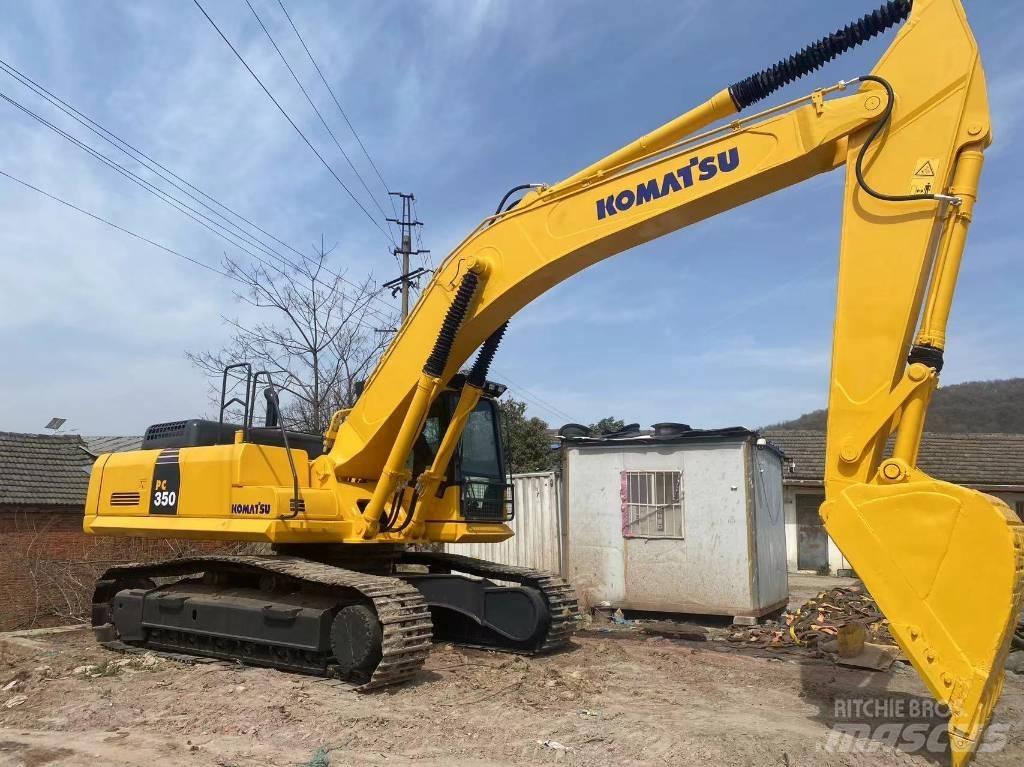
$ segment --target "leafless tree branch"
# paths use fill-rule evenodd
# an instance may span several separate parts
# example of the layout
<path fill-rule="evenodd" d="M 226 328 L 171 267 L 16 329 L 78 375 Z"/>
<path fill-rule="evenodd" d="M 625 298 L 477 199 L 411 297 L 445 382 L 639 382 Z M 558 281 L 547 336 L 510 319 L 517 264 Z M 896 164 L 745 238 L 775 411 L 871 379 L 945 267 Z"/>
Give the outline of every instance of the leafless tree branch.
<path fill-rule="evenodd" d="M 327 250 L 322 241 L 309 259 L 279 268 L 241 262 L 225 254 L 224 269 L 242 284 L 235 297 L 260 312 L 265 319 L 222 318 L 232 335 L 228 343 L 218 350 L 186 352 L 187 359 L 212 379 L 212 397 L 219 402 L 221 372 L 228 364 L 251 362 L 255 370 L 269 371 L 276 387 L 292 394 L 291 402 L 284 403 L 282 416 L 290 427 L 322 434 L 335 410 L 354 404 L 356 383 L 368 376 L 386 346 L 387 336 L 374 331 L 375 326 L 396 324 L 394 316 L 381 317 L 372 304 L 378 294 L 370 278 L 356 284 L 326 267 L 333 248 Z"/>

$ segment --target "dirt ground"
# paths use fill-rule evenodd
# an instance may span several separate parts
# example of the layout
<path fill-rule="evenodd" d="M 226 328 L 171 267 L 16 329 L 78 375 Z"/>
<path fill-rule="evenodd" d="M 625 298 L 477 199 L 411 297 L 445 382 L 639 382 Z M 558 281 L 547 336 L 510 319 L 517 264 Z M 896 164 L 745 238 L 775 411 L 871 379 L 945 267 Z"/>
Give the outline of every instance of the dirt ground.
<path fill-rule="evenodd" d="M 943 731 L 941 718 L 921 714 L 930 700 L 916 674 L 904 666 L 886 674 L 842 669 L 826 661 L 752 654 L 722 642 L 692 642 L 591 629 L 580 634 L 571 649 L 548 657 L 524 658 L 438 645 L 417 681 L 389 691 L 363 694 L 314 678 L 219 663 L 190 665 L 146 655 L 124 656 L 97 647 L 86 629 L 12 638 L 0 634 L 0 766 L 144 765 L 242 767 L 273 765 L 461 765 L 468 767 L 513 764 L 609 765 L 654 764 L 765 765 L 831 767 L 839 765 L 945 765 L 949 755 L 892 733 L 913 714 L 920 732 Z M 1024 764 L 1024 677 L 1010 674 L 995 719 L 1002 733 L 976 764 L 991 767 Z M 851 714 L 851 701 L 875 701 L 877 719 Z M 841 737 L 850 722 L 867 730 Z"/>

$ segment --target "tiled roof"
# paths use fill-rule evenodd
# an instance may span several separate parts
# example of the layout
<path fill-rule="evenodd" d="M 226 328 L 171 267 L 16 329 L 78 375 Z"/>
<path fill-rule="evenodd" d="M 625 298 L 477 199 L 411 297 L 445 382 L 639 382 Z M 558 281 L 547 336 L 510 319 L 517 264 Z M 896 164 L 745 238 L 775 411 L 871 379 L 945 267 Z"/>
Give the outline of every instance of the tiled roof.
<path fill-rule="evenodd" d="M 918 462 L 920 468 L 935 478 L 977 488 L 1020 487 L 1024 490 L 1024 434 L 978 433 L 932 433 L 926 432 L 923 436 Z M 793 462 L 793 469 L 784 474 L 784 482 L 820 482 L 823 476 L 825 435 L 823 431 L 783 430 L 768 429 L 762 432 L 763 436 L 778 445 Z"/>
<path fill-rule="evenodd" d="M 83 505 L 93 458 L 86 450 L 80 435 L 52 435 L 0 432 L 0 504 Z"/>
<path fill-rule="evenodd" d="M 83 506 L 85 499 L 91 466 L 96 456 L 105 453 L 139 449 L 143 438 L 135 436 L 113 436 L 85 437 L 75 434 L 58 435 L 0 432 L 0 504 Z"/>
<path fill-rule="evenodd" d="M 93 456 L 109 453 L 140 449 L 143 441 L 143 436 L 83 436 L 86 448 Z"/>

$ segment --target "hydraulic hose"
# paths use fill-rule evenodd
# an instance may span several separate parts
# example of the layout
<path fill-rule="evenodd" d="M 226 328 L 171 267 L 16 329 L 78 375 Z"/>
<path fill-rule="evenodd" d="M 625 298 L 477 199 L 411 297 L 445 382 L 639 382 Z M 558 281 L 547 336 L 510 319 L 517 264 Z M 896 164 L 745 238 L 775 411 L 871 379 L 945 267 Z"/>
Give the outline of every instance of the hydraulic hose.
<path fill-rule="evenodd" d="M 839 30 L 807 46 L 797 53 L 769 67 L 730 85 L 728 89 L 738 111 L 765 98 L 789 83 L 818 69 L 826 63 L 906 19 L 911 11 L 912 0 L 890 0 L 878 9 L 864 16 Z"/>
<path fill-rule="evenodd" d="M 400 505 L 396 506 L 393 519 L 389 523 L 388 527 L 384 532 L 394 532 L 396 533 L 404 531 L 411 523 L 414 517 L 414 514 L 418 500 L 418 494 L 414 488 L 411 498 L 406 517 L 400 525 L 396 527 L 393 526 L 400 510 Z M 404 488 L 401 496 L 404 497 Z"/>
<path fill-rule="evenodd" d="M 891 84 L 883 78 L 873 75 L 862 75 L 859 80 L 879 83 L 885 90 L 887 95 L 887 102 L 883 113 L 862 145 L 856 159 L 854 169 L 858 184 L 867 194 L 880 200 L 894 202 L 901 202 L 923 200 L 942 200 L 955 203 L 957 199 L 946 195 L 931 193 L 921 193 L 901 195 L 895 195 L 879 192 L 871 187 L 866 181 L 863 174 L 863 164 L 867 150 L 889 123 L 896 98 Z"/>
<path fill-rule="evenodd" d="M 502 213 L 505 205 L 511 196 L 517 192 L 531 189 L 536 187 L 536 184 L 521 184 L 511 188 L 502 198 L 495 212 L 495 215 Z"/>

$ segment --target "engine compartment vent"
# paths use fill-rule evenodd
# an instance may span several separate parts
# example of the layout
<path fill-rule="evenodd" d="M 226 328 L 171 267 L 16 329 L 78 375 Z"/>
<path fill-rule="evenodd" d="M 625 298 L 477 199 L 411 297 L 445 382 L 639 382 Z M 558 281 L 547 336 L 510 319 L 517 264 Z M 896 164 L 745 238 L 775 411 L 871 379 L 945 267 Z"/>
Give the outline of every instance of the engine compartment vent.
<path fill-rule="evenodd" d="M 182 421 L 169 422 L 152 425 L 147 428 L 144 437 L 144 442 L 157 439 L 175 437 L 182 435 L 186 430 L 189 421 L 182 420 Z"/>

